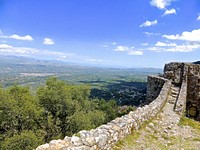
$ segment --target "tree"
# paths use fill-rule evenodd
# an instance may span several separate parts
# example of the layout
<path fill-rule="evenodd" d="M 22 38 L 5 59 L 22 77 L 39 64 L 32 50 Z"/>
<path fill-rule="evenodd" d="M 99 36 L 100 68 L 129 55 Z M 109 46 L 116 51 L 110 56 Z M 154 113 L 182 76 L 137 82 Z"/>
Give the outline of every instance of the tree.
<path fill-rule="evenodd" d="M 10 138 L 12 141 L 12 137 L 14 136 L 18 137 L 23 131 L 27 130 L 31 130 L 36 134 L 41 136 L 39 137 L 43 137 L 41 133 L 42 131 L 42 120 L 41 115 L 43 111 L 43 109 L 39 107 L 38 103 L 35 97 L 31 95 L 29 88 L 25 87 L 13 86 L 6 90 L 0 89 L 0 128 L 1 136 L 0 142 L 4 141 L 6 138 L 9 143 Z"/>
<path fill-rule="evenodd" d="M 13 86 L 7 89 L 0 88 L 0 149 L 17 149 L 32 149 L 35 147 L 42 141 L 42 143 L 47 142 L 54 139 L 62 138 L 67 135 L 69 136 L 76 133 L 81 130 L 88 130 L 96 127 L 113 119 L 117 116 L 117 106 L 115 101 L 113 100 L 107 102 L 104 100 L 98 100 L 90 99 L 90 87 L 85 85 L 73 85 L 67 84 L 61 81 L 56 78 L 49 78 L 44 86 L 41 86 L 38 90 L 36 95 L 32 95 L 28 87 Z"/>
<path fill-rule="evenodd" d="M 42 142 L 41 138 L 37 137 L 32 131 L 23 131 L 23 132 L 19 134 L 15 134 L 15 135 L 11 137 L 7 137 L 4 141 L 1 148 L 3 150 L 32 150 L 36 148 L 39 144 L 42 144 Z"/>
<path fill-rule="evenodd" d="M 103 111 L 97 110 L 93 110 L 95 111 L 84 112 L 86 111 L 76 111 L 73 115 L 68 118 L 68 130 L 69 128 L 68 132 L 70 132 L 67 134 L 71 135 L 78 132 L 78 131 L 83 130 L 87 130 L 92 129 L 104 123 L 105 119 L 105 115 L 106 115 Z"/>
<path fill-rule="evenodd" d="M 47 134 L 45 139 L 48 140 L 53 137 L 57 136 L 61 133 L 63 137 L 65 136 L 66 132 L 66 117 L 73 114 L 74 110 L 73 108 L 73 104 L 71 101 L 71 91 L 70 86 L 67 85 L 63 82 L 54 77 L 53 78 L 49 78 L 46 83 L 47 84 L 43 86 L 38 89 L 37 94 L 39 101 L 40 105 L 45 109 L 45 114 L 44 116 L 46 121 L 45 128 Z"/>
<path fill-rule="evenodd" d="M 102 99 L 97 101 L 98 103 L 98 109 L 103 111 L 106 115 L 105 121 L 104 123 L 108 122 L 112 120 L 118 116 L 118 107 L 115 100 L 112 100 L 106 101 Z"/>
<path fill-rule="evenodd" d="M 39 128 L 40 124 L 40 116 L 42 112 L 42 110 L 39 106 L 36 99 L 31 95 L 29 89 L 25 87 L 14 86 L 5 91 L 1 89 L 0 100 L 0 124 L 1 130 L 10 134 L 19 133 L 23 130 L 32 130 L 36 131 Z"/>

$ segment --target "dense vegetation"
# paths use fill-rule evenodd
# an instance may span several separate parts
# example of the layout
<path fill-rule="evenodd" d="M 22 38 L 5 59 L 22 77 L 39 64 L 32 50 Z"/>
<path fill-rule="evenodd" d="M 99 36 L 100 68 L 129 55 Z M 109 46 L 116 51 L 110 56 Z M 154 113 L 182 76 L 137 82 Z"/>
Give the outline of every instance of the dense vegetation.
<path fill-rule="evenodd" d="M 134 68 L 130 69 L 126 68 L 109 68 L 86 66 L 81 66 L 79 65 L 60 62 L 50 61 L 41 61 L 23 57 L 3 56 L 0 55 L 1 62 L 0 65 L 0 84 L 6 88 L 11 86 L 15 84 L 22 86 L 29 86 L 31 91 L 32 92 L 36 93 L 38 86 L 44 85 L 47 79 L 52 76 L 56 76 L 58 79 L 66 81 L 72 84 L 82 85 L 86 84 L 91 87 L 91 98 L 105 99 L 106 100 L 115 99 L 118 105 L 133 105 L 137 107 L 139 105 L 145 100 L 146 95 L 146 83 L 147 75 L 156 73 L 161 72 L 161 69 L 147 68 Z"/>
<path fill-rule="evenodd" d="M 15 85 L 11 87 L 6 89 L 0 88 L 0 149 L 5 150 L 17 150 L 24 149 L 31 150 L 41 143 L 49 142 L 50 140 L 55 139 L 62 138 L 66 135 L 70 136 L 75 133 L 83 129 L 89 129 L 94 128 L 100 125 L 113 119 L 118 116 L 118 108 L 115 101 L 111 100 L 107 102 L 104 100 L 94 99 L 90 99 L 90 87 L 83 85 L 75 85 L 67 84 L 61 81 L 56 78 L 51 78 L 47 80 L 45 85 L 39 87 L 35 95 L 33 95 L 28 87 L 23 87 Z"/>

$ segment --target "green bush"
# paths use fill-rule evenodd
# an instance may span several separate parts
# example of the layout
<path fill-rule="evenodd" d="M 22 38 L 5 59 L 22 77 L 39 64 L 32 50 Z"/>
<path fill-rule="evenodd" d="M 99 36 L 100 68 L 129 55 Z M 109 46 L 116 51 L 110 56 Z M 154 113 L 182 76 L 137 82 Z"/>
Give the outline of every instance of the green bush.
<path fill-rule="evenodd" d="M 2 150 L 32 150 L 36 148 L 40 143 L 41 145 L 41 139 L 40 139 L 37 137 L 36 136 L 32 131 L 23 131 L 22 133 L 18 135 L 14 135 L 13 137 L 7 137 L 4 141 L 2 145 Z"/>

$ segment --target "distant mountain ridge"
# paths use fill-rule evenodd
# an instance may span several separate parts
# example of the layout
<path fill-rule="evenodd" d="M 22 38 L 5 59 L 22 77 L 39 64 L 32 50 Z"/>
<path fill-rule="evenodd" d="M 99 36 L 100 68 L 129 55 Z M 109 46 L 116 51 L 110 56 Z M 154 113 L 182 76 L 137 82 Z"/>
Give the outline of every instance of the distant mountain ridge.
<path fill-rule="evenodd" d="M 57 65 L 72 67 L 90 68 L 100 68 L 118 70 L 126 70 L 138 72 L 152 72 L 161 73 L 163 69 L 159 68 L 141 67 L 125 68 L 127 67 L 121 68 L 123 67 L 108 67 L 98 66 L 83 64 L 69 62 L 65 62 L 57 60 L 42 60 L 26 57 L 20 56 L 4 55 L 0 55 L 0 66 L 4 65 L 4 66 L 9 64 L 10 65 L 22 64 L 25 65 L 48 65 L 52 66 Z"/>

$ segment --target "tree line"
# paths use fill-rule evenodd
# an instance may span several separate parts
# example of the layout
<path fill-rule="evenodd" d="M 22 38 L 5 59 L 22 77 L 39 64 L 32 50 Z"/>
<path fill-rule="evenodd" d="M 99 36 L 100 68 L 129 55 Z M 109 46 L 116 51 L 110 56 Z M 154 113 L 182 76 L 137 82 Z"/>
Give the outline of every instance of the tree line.
<path fill-rule="evenodd" d="M 104 101 L 106 100 L 100 99 L 90 98 L 90 87 L 86 85 L 76 85 L 68 84 L 53 77 L 48 79 L 44 85 L 38 88 L 36 94 L 32 94 L 32 91 L 27 87 L 23 87 L 15 85 L 6 89 L 0 88 L 0 149 L 5 150 L 20 150 L 22 149 L 31 150 L 35 148 L 39 145 L 48 142 L 53 139 L 63 138 L 66 136 L 71 136 L 81 130 L 88 130 L 94 128 L 111 120 L 119 116 L 118 110 L 118 106 L 114 100 Z"/>

